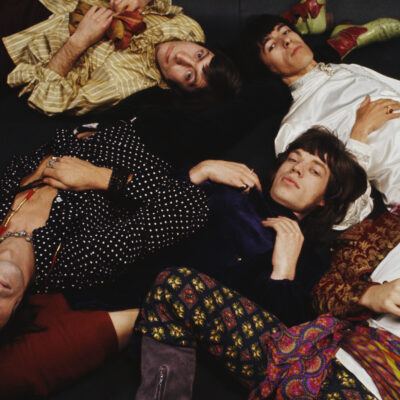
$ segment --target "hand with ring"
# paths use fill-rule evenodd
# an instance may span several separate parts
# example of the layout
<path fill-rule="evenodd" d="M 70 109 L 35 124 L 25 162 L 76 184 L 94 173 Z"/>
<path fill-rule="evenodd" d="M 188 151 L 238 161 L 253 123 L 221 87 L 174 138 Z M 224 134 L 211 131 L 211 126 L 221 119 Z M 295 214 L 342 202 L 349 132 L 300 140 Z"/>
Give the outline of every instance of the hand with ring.
<path fill-rule="evenodd" d="M 58 189 L 79 191 L 88 190 L 107 190 L 110 177 L 112 172 L 111 169 L 96 166 L 90 162 L 73 157 L 66 156 L 58 158 L 53 156 L 49 160 L 47 168 L 44 169 L 42 174 L 44 183 Z"/>
<path fill-rule="evenodd" d="M 400 118 L 400 113 L 395 111 L 400 111 L 400 102 L 390 99 L 380 99 L 373 101 L 369 100 L 371 96 L 367 95 L 357 111 L 356 117 L 356 121 L 352 129 L 350 137 L 355 140 L 365 143 L 369 134 L 378 129 L 388 121 L 392 119 Z"/>

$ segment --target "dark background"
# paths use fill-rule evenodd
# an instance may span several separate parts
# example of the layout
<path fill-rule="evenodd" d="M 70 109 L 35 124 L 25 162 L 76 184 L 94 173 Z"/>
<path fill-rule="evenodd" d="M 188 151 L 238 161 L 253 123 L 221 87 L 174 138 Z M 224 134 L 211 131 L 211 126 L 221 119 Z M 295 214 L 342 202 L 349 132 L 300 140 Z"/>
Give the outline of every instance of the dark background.
<path fill-rule="evenodd" d="M 177 0 L 175 4 L 183 6 L 186 14 L 196 19 L 203 27 L 210 42 L 230 49 L 237 43 L 240 30 L 248 16 L 263 13 L 281 13 L 297 3 L 295 0 Z M 54 128 L 62 124 L 72 123 L 72 119 L 64 117 L 58 118 L 48 118 L 26 107 L 24 103 L 16 100 L 16 93 L 7 93 L 3 92 L 0 99 L 0 168 L 5 165 L 13 154 L 30 151 L 50 138 Z M 123 353 L 69 389 L 51 397 L 54 400 L 77 399 L 118 400 L 133 399 L 139 378 L 137 364 L 129 359 L 126 353 Z M 336 24 L 348 19 L 356 23 L 364 23 L 379 17 L 387 17 L 400 18 L 400 0 L 328 0 L 328 11 L 333 12 Z M 197 370 L 194 392 L 194 400 L 228 399 L 232 400 L 247 399 L 246 395 L 237 384 L 206 360 L 202 360 Z M 400 40 L 396 39 L 384 43 L 373 45 L 355 52 L 350 55 L 346 62 L 355 62 L 370 67 L 394 77 L 400 78 Z M 237 146 L 241 151 L 251 157 L 250 140 L 258 146 L 259 135 L 255 132 L 249 135 L 250 139 Z"/>

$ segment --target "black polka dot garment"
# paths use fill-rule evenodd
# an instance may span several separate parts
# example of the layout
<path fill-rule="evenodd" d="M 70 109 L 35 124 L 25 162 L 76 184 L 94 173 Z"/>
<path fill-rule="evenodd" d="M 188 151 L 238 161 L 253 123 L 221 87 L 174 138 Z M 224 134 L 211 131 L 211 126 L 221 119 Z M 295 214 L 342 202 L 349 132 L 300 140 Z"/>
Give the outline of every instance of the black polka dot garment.
<path fill-rule="evenodd" d="M 32 232 L 35 255 L 35 273 L 34 288 L 36 292 L 43 293 L 71 288 L 80 289 L 97 285 L 116 278 L 130 264 L 144 255 L 171 244 L 192 233 L 205 224 L 208 212 L 205 194 L 197 187 L 185 180 L 178 180 L 171 176 L 171 167 L 154 155 L 147 152 L 145 146 L 134 131 L 134 121 L 103 129 L 87 139 L 78 139 L 72 130 L 59 130 L 54 140 L 31 155 L 14 157 L 0 182 L 0 219 L 4 219 L 13 201 L 14 193 L 22 178 L 32 172 L 46 155 L 71 156 L 86 160 L 100 167 L 127 167 L 133 176 L 120 195 L 125 202 L 113 200 L 106 191 L 94 190 L 77 192 L 60 190 L 53 203 L 47 225 Z M 59 246 L 59 250 L 54 262 L 54 256 Z"/>

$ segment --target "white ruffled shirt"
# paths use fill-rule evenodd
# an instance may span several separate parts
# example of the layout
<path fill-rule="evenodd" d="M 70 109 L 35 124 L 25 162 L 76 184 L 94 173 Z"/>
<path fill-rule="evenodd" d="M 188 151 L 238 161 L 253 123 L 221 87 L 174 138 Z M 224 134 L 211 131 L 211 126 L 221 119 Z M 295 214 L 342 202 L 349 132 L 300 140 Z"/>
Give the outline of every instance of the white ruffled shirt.
<path fill-rule="evenodd" d="M 370 183 L 383 194 L 384 201 L 389 209 L 400 203 L 400 132 L 400 119 L 395 119 L 387 122 L 380 128 L 369 135 L 366 144 L 350 139 L 350 133 L 356 119 L 356 112 L 366 95 L 370 95 L 372 101 L 383 98 L 388 98 L 400 101 L 400 81 L 387 77 L 365 67 L 353 64 L 326 64 L 320 63 L 311 71 L 291 85 L 293 103 L 288 113 L 283 120 L 275 142 L 275 149 L 277 154 L 285 150 L 287 146 L 301 134 L 311 127 L 317 125 L 323 126 L 334 132 L 346 145 L 349 150 L 356 156 L 359 162 L 365 169 Z M 344 221 L 335 229 L 344 229 L 365 218 L 372 209 L 373 203 L 368 188 L 367 192 L 351 206 Z"/>

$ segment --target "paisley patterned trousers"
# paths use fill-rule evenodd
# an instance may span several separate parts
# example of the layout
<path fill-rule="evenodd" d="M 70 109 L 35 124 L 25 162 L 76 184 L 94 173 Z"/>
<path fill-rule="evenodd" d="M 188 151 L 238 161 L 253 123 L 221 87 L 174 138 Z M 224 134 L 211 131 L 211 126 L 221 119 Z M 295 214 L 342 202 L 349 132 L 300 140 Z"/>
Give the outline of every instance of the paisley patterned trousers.
<path fill-rule="evenodd" d="M 268 344 L 271 337 L 278 338 L 277 343 L 285 342 L 286 346 L 302 347 L 295 333 L 296 340 L 289 341 L 280 334 L 289 330 L 276 317 L 233 290 L 223 286 L 212 278 L 188 268 L 172 268 L 160 273 L 146 299 L 142 311 L 142 319 L 137 325 L 136 329 L 158 341 L 176 346 L 201 347 L 213 356 L 252 392 L 249 398 L 253 400 L 267 398 L 297 398 L 290 395 L 294 382 L 281 377 L 290 374 L 286 371 L 283 375 L 271 369 L 271 358 L 280 353 L 272 354 Z M 342 399 L 362 399 L 371 400 L 376 399 L 353 375 L 335 360 L 331 361 L 336 351 L 335 346 L 328 361 L 318 355 L 319 369 L 310 381 L 319 379 L 320 384 L 314 393 L 311 386 L 304 389 L 307 393 L 300 398 L 341 400 Z M 262 386 L 267 376 L 275 376 L 278 383 L 275 387 L 266 389 Z M 296 368 L 295 362 L 288 361 L 292 366 Z M 281 387 L 276 392 L 276 386 Z"/>

